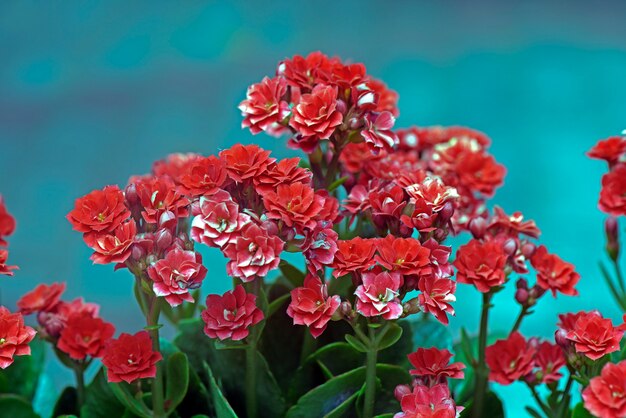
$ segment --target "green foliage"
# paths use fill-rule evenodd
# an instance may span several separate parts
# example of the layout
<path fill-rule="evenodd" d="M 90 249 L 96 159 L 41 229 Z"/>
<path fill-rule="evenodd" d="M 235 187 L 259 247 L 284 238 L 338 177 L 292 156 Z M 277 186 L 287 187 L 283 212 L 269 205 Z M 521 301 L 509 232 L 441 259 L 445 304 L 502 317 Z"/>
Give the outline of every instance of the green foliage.
<path fill-rule="evenodd" d="M 504 418 L 504 411 L 503 407 L 502 402 L 497 395 L 493 392 L 490 391 L 485 394 L 483 409 L 483 416 L 491 418 Z M 466 405 L 460 416 L 462 418 L 472 418 L 472 403 L 470 400 Z"/>
<path fill-rule="evenodd" d="M 166 374 L 166 389 L 165 393 L 166 399 L 167 411 L 173 411 L 184 400 L 189 384 L 189 367 L 187 357 L 183 352 L 178 352 L 171 355 L 167 361 Z"/>
<path fill-rule="evenodd" d="M 210 390 L 214 405 L 216 418 L 237 418 L 236 414 L 224 396 L 213 375 L 209 366 L 204 362 L 206 372 L 208 377 Z"/>
<path fill-rule="evenodd" d="M 14 394 L 5 394 L 0 396 L 0 412 L 4 417 L 35 418 L 41 418 L 33 410 L 31 404 L 28 399 Z"/>
<path fill-rule="evenodd" d="M 31 355 L 27 356 L 16 356 L 13 364 L 9 367 L 0 371 L 0 394 L 13 394 L 18 395 L 28 400 L 32 400 L 35 396 L 39 380 L 42 374 L 45 363 L 45 345 L 43 341 L 36 337 L 30 344 L 31 350 Z"/>
<path fill-rule="evenodd" d="M 579 402 L 574 408 L 572 412 L 572 418 L 593 418 L 594 416 L 585 408 L 583 402 Z"/>

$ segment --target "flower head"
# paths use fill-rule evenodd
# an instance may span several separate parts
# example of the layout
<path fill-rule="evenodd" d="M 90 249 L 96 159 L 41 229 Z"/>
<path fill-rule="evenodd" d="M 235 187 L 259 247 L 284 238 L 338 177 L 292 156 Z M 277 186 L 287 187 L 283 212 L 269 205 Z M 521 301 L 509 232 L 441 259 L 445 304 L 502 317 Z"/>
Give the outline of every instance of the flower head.
<path fill-rule="evenodd" d="M 179 306 L 183 301 L 194 302 L 193 297 L 190 295 L 189 290 L 199 288 L 207 273 L 207 269 L 202 264 L 202 258 L 200 254 L 193 251 L 187 251 L 177 248 L 168 252 L 165 258 L 159 260 L 147 269 L 148 275 L 153 282 L 153 289 L 156 295 L 164 297 L 171 306 Z"/>
<path fill-rule="evenodd" d="M 156 374 L 156 363 L 162 359 L 162 355 L 158 351 L 154 351 L 151 338 L 147 331 L 141 331 L 133 335 L 123 333 L 116 339 L 109 340 L 105 346 L 102 356 L 102 363 L 106 368 L 108 381 L 115 383 L 123 381 L 130 383 L 138 379 L 145 378 L 153 378 Z"/>
<path fill-rule="evenodd" d="M 620 341 L 624 335 L 624 331 L 614 327 L 612 322 L 609 318 L 604 318 L 595 310 L 590 312 L 579 312 L 572 327 L 566 334 L 566 338 L 574 343 L 576 352 L 584 355 L 592 360 L 596 360 L 612 352 L 620 350 Z"/>
<path fill-rule="evenodd" d="M 393 418 L 455 418 L 463 409 L 463 407 L 457 407 L 451 396 L 450 391 L 447 385 L 442 383 L 429 388 L 428 386 L 420 385 L 416 385 L 411 393 L 404 395 L 401 399 L 401 404 L 402 412 L 395 414 Z"/>
<path fill-rule="evenodd" d="M 227 172 L 231 179 L 239 183 L 246 181 L 251 181 L 266 171 L 269 165 L 273 163 L 275 159 L 269 157 L 270 152 L 262 149 L 256 145 L 247 145 L 237 144 L 232 147 L 220 152 L 219 156 L 225 163 Z"/>
<path fill-rule="evenodd" d="M 317 139 L 328 139 L 332 134 L 337 126 L 342 124 L 343 116 L 337 109 L 337 88 L 326 85 L 316 85 L 310 94 L 304 94 L 298 104 L 293 110 L 293 114 L 289 122 L 291 127 L 299 134 L 303 137 L 313 137 Z"/>
<path fill-rule="evenodd" d="M 341 240 L 337 241 L 338 250 L 335 254 L 335 258 L 332 265 L 333 269 L 333 276 L 339 277 L 355 271 L 365 271 L 375 264 L 374 254 L 376 251 L 377 239 L 365 239 L 360 237 L 356 237 L 350 240 Z"/>
<path fill-rule="evenodd" d="M 494 241 L 481 242 L 477 240 L 471 240 L 469 243 L 460 247 L 457 253 L 457 257 L 453 264 L 457 269 L 457 280 L 459 283 L 472 284 L 481 292 L 486 293 L 493 287 L 498 286 L 503 284 L 506 278 L 504 270 L 507 259 L 506 255 L 503 250 L 502 245 Z"/>
<path fill-rule="evenodd" d="M 249 327 L 259 323 L 263 318 L 263 313 L 256 305 L 256 296 L 252 294 L 247 294 L 242 285 L 237 285 L 233 291 L 229 291 L 222 295 L 213 294 L 208 296 L 206 300 L 207 309 L 201 312 L 201 317 L 205 324 L 204 331 L 207 336 L 211 338 L 239 340 L 246 338 L 249 334 Z"/>
<path fill-rule="evenodd" d="M 250 86 L 247 91 L 246 99 L 239 104 L 239 109 L 244 117 L 242 124 L 242 128 L 249 128 L 254 135 L 264 130 L 273 135 L 279 135 L 286 130 L 280 123 L 290 114 L 289 104 L 283 98 L 287 91 L 287 83 L 285 79 L 281 77 L 275 77 L 273 78 L 265 77 L 261 82 Z"/>
<path fill-rule="evenodd" d="M 3 237 L 11 236 L 15 230 L 16 224 L 15 218 L 9 213 L 6 207 L 3 197 L 0 194 L 0 246 L 6 246 L 7 244 Z"/>
<path fill-rule="evenodd" d="M 96 264 L 123 263 L 130 257 L 132 247 L 137 231 L 135 220 L 131 219 L 120 225 L 112 232 L 107 232 L 91 234 L 86 234 L 86 237 L 89 236 L 90 246 L 94 251 L 93 255 L 89 258 Z"/>
<path fill-rule="evenodd" d="M 113 325 L 85 312 L 72 315 L 66 322 L 65 326 L 60 333 L 60 337 L 57 345 L 60 350 L 68 354 L 72 359 L 79 360 L 85 359 L 88 356 L 95 358 L 101 356 L 106 342 L 113 337 L 115 330 Z"/>
<path fill-rule="evenodd" d="M 616 364 L 608 363 L 603 367 L 600 375 L 591 379 L 589 385 L 582 391 L 582 397 L 584 401 L 584 405 L 587 410 L 596 416 L 606 418 L 621 418 L 626 416 L 626 361 L 622 361 Z"/>
<path fill-rule="evenodd" d="M 214 195 L 209 197 L 201 197 L 199 204 L 199 213 L 193 218 L 191 232 L 191 236 L 193 240 L 210 246 L 219 247 L 223 247 L 230 242 L 236 235 L 250 220 L 249 216 L 239 212 L 239 205 L 233 201 L 229 193 L 225 191 L 221 190 Z"/>
<path fill-rule="evenodd" d="M 439 349 L 435 347 L 430 348 L 419 348 L 414 352 L 408 355 L 409 361 L 414 368 L 409 373 L 422 378 L 431 379 L 436 382 L 445 383 L 447 378 L 460 379 L 464 377 L 463 369 L 466 367 L 462 362 L 450 363 L 453 354 L 447 349 Z"/>
<path fill-rule="evenodd" d="M 245 282 L 251 281 L 256 277 L 265 277 L 269 271 L 277 268 L 280 262 L 280 253 L 282 252 L 284 244 L 282 240 L 276 236 L 272 236 L 263 228 L 253 223 L 248 223 L 243 228 L 235 241 L 230 243 L 223 248 L 224 255 L 230 259 L 227 265 L 227 272 L 230 276 L 239 278 Z"/>
<path fill-rule="evenodd" d="M 608 173 L 602 177 L 602 188 L 600 193 L 599 208 L 606 213 L 616 216 L 626 215 L 626 163 L 619 163 Z"/>
<path fill-rule="evenodd" d="M 88 194 L 76 200 L 74 209 L 67 216 L 67 218 L 75 230 L 83 233 L 96 232 L 111 232 L 124 221 L 130 217 L 130 212 L 126 206 L 124 200 L 124 195 L 118 186 L 111 185 L 99 190 L 95 190 Z"/>
<path fill-rule="evenodd" d="M 363 273 L 362 284 L 356 288 L 355 294 L 357 298 L 356 303 L 356 308 L 359 313 L 366 317 L 381 316 L 385 319 L 390 320 L 399 318 L 403 311 L 403 307 L 398 298 L 398 291 L 402 283 L 402 276 L 397 272 L 383 272 L 369 271 Z"/>
<path fill-rule="evenodd" d="M 531 372 L 534 365 L 535 348 L 528 343 L 520 333 L 516 331 L 510 334 L 507 339 L 499 340 L 494 344 L 486 348 L 486 361 L 490 371 L 489 376 L 489 380 L 494 381 L 503 385 L 508 385 Z"/>
<path fill-rule="evenodd" d="M 183 194 L 194 197 L 199 196 L 209 196 L 217 193 L 226 182 L 227 176 L 225 165 L 221 159 L 215 156 L 210 156 L 193 160 L 185 166 L 185 169 L 179 179 L 180 184 L 179 191 Z"/>
<path fill-rule="evenodd" d="M 14 360 L 14 356 L 29 355 L 31 350 L 28 344 L 34 338 L 36 331 L 32 328 L 24 325 L 24 320 L 21 313 L 11 313 L 5 306 L 0 306 L 0 368 L 4 369 L 11 365 Z"/>
<path fill-rule="evenodd" d="M 35 312 L 50 311 L 54 309 L 59 302 L 60 298 L 66 287 L 66 283 L 54 283 L 50 285 L 44 284 L 40 284 L 33 290 L 23 295 L 17 302 L 17 306 L 22 314 L 27 315 L 31 314 Z"/>
<path fill-rule="evenodd" d="M 312 275 L 308 275 L 305 279 L 302 287 L 295 288 L 291 292 L 291 302 L 287 309 L 287 314 L 294 319 L 294 324 L 308 326 L 312 336 L 316 338 L 323 333 L 332 316 L 338 308 L 341 302 L 340 297 L 336 295 L 329 297 L 327 291 L 327 287 L 318 276 Z"/>
<path fill-rule="evenodd" d="M 578 293 L 574 287 L 580 279 L 580 275 L 574 270 L 574 266 L 570 263 L 565 262 L 556 255 L 548 253 L 546 247 L 541 244 L 534 252 L 531 258 L 531 263 L 537 272 L 537 283 L 542 289 L 551 290 L 553 295 L 556 296 L 557 291 L 566 295 L 577 295 Z"/>
<path fill-rule="evenodd" d="M 273 219 L 281 221 L 289 227 L 294 227 L 299 230 L 306 228 L 313 229 L 316 225 L 315 217 L 319 214 L 322 209 L 322 198 L 314 192 L 313 188 L 303 183 L 291 183 L 277 186 L 276 191 L 270 191 L 265 193 L 263 197 L 263 202 L 267 211 L 266 215 L 269 219 Z"/>

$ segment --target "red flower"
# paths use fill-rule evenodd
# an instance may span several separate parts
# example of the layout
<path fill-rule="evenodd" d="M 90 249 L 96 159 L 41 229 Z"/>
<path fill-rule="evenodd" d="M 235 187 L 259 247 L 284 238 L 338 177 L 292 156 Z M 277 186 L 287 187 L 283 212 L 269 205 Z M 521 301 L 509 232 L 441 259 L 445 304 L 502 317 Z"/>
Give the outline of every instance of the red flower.
<path fill-rule="evenodd" d="M 271 151 L 266 151 L 255 145 L 247 145 L 237 144 L 229 149 L 224 150 L 219 153 L 220 158 L 225 162 L 227 171 L 231 179 L 240 183 L 248 180 L 252 180 L 259 176 L 267 170 L 269 165 L 273 163 L 275 159 L 269 157 Z"/>
<path fill-rule="evenodd" d="M 171 178 L 174 182 L 178 183 L 181 177 L 187 169 L 187 167 L 195 161 L 203 158 L 201 155 L 193 153 L 174 153 L 169 155 L 164 159 L 155 162 L 152 167 L 152 172 L 154 176 L 159 177 L 166 176 Z M 134 182 L 132 177 L 130 183 Z"/>
<path fill-rule="evenodd" d="M 390 320 L 399 318 L 403 311 L 402 305 L 399 299 L 397 298 L 399 289 L 402 284 L 402 276 L 396 272 L 385 272 L 368 271 L 363 274 L 362 280 L 363 284 L 357 287 L 355 294 L 357 297 L 356 304 L 356 308 L 359 313 L 366 317 L 381 316 L 385 319 Z"/>
<path fill-rule="evenodd" d="M 235 236 L 251 219 L 248 215 L 240 213 L 238 204 L 234 202 L 228 192 L 222 190 L 212 196 L 201 198 L 199 204 L 199 212 L 192 221 L 191 236 L 193 240 L 207 245 L 221 248 L 233 240 Z"/>
<path fill-rule="evenodd" d="M 60 337 L 57 345 L 60 350 L 68 354 L 73 359 L 78 360 L 82 360 L 89 356 L 93 358 L 100 357 L 104 348 L 105 343 L 113 336 L 115 329 L 113 325 L 100 319 L 94 317 L 88 313 L 80 313 L 69 317 L 63 329 L 60 333 Z"/>
<path fill-rule="evenodd" d="M 275 191 L 270 191 L 264 194 L 263 198 L 263 202 L 267 212 L 266 214 L 267 218 L 282 221 L 287 227 L 294 227 L 300 231 L 305 228 L 313 229 L 316 224 L 315 218 L 322 209 L 322 197 L 318 196 L 311 187 L 302 183 L 293 183 L 288 185 L 279 185 Z"/>
<path fill-rule="evenodd" d="M 65 283 L 54 283 L 50 285 L 40 284 L 33 290 L 23 295 L 17 302 L 17 306 L 22 314 L 27 315 L 31 314 L 31 313 L 44 311 L 44 312 L 53 310 L 59 302 L 62 293 L 65 291 L 66 285 Z"/>
<path fill-rule="evenodd" d="M 313 337 L 316 338 L 323 333 L 332 316 L 338 308 L 341 302 L 340 298 L 337 294 L 329 298 L 326 285 L 317 275 L 308 275 L 304 281 L 303 287 L 294 288 L 291 292 L 291 302 L 287 309 L 287 314 L 294 319 L 294 324 L 307 326 Z"/>
<path fill-rule="evenodd" d="M 626 416 L 626 361 L 622 361 L 616 364 L 608 363 L 603 367 L 600 375 L 591 379 L 589 385 L 583 390 L 582 395 L 585 408 L 595 416 L 606 418 L 622 418 Z"/>
<path fill-rule="evenodd" d="M 420 279 L 418 283 L 418 287 L 421 293 L 418 297 L 419 304 L 422 310 L 433 315 L 442 323 L 447 325 L 449 321 L 446 314 L 454 315 L 455 313 L 451 303 L 457 301 L 454 293 L 456 289 L 456 283 L 452 280 L 448 278 L 440 278 L 436 276 L 427 276 Z"/>
<path fill-rule="evenodd" d="M 394 126 L 395 120 L 394 116 L 388 111 L 385 111 L 381 113 L 370 113 L 365 116 L 365 128 L 361 131 L 361 135 L 366 143 L 374 154 L 378 154 L 382 150 L 391 152 L 393 148 L 398 142 L 398 138 L 395 133 L 391 130 Z"/>
<path fill-rule="evenodd" d="M 287 83 L 285 79 L 281 77 L 277 77 L 273 78 L 265 77 L 261 82 L 250 86 L 247 91 L 247 98 L 240 103 L 238 107 L 244 117 L 242 124 L 242 128 L 249 128 L 253 134 L 257 134 L 263 130 L 273 135 L 279 135 L 286 130 L 280 123 L 289 115 L 290 111 L 288 103 L 282 99 L 285 95 L 287 91 Z"/>
<path fill-rule="evenodd" d="M 533 238 L 538 238 L 541 232 L 540 231 L 533 220 L 524 221 L 524 215 L 520 212 L 516 212 L 511 215 L 507 215 L 500 207 L 496 206 L 494 208 L 494 214 L 488 227 L 492 233 L 503 232 L 509 236 L 516 237 L 520 234 L 524 234 Z"/>
<path fill-rule="evenodd" d="M 457 253 L 457 257 L 453 264 L 457 269 L 457 280 L 459 283 L 472 284 L 482 293 L 488 292 L 491 288 L 502 285 L 506 278 L 504 270 L 507 258 L 501 245 L 494 241 L 481 242 L 477 240 L 471 240 L 469 243 L 460 247 Z"/>
<path fill-rule="evenodd" d="M 24 320 L 21 313 L 11 313 L 5 306 L 0 306 L 0 368 L 4 369 L 11 365 L 14 360 L 14 356 L 30 355 L 30 348 L 27 344 L 34 339 L 36 332 L 33 328 L 24 325 Z"/>
<path fill-rule="evenodd" d="M 619 136 L 614 136 L 603 140 L 601 140 L 588 151 L 587 154 L 590 158 L 606 160 L 611 165 L 617 163 L 626 152 L 626 138 Z"/>
<path fill-rule="evenodd" d="M 200 158 L 192 161 L 186 165 L 185 169 L 179 180 L 180 184 L 179 191 L 183 194 L 195 197 L 204 195 L 207 196 L 217 193 L 227 180 L 227 175 L 224 162 L 219 158 L 215 156 Z"/>
<path fill-rule="evenodd" d="M 554 297 L 558 291 L 566 295 L 576 296 L 578 293 L 574 287 L 580 279 L 580 275 L 574 271 L 574 266 L 570 263 L 565 262 L 556 255 L 548 253 L 546 247 L 542 245 L 536 249 L 531 258 L 531 263 L 533 267 L 537 272 L 537 283 L 541 288 L 552 291 Z"/>
<path fill-rule="evenodd" d="M 130 383 L 141 378 L 153 378 L 156 374 L 156 363 L 162 359 L 162 355 L 157 351 L 153 351 L 152 341 L 147 331 L 141 331 L 133 335 L 125 333 L 120 334 L 119 339 L 112 339 L 108 341 L 102 354 L 102 363 L 107 369 L 107 378 L 108 382 L 117 383 L 123 381 Z"/>
<path fill-rule="evenodd" d="M 398 93 L 388 88 L 388 86 L 383 82 L 379 80 L 370 78 L 366 85 L 374 92 L 377 97 L 376 104 L 377 102 L 376 112 L 382 112 L 387 111 L 391 113 L 394 117 L 398 117 L 399 113 L 397 104 L 398 100 Z"/>
<path fill-rule="evenodd" d="M 450 391 L 447 384 L 437 384 L 431 388 L 421 385 L 416 385 L 411 393 L 404 395 L 401 399 L 401 404 L 402 412 L 394 415 L 394 418 L 455 418 L 463 409 L 463 407 L 457 407 L 451 396 Z"/>
<path fill-rule="evenodd" d="M 131 256 L 131 248 L 137 232 L 135 221 L 132 219 L 117 227 L 112 233 L 107 233 L 87 234 L 86 237 L 89 236 L 90 246 L 94 251 L 93 255 L 89 258 L 96 264 L 123 263 Z"/>
<path fill-rule="evenodd" d="M 98 316 L 99 309 L 99 305 L 92 303 L 85 303 L 82 298 L 77 298 L 70 302 L 59 301 L 52 310 L 46 311 L 40 311 L 37 316 L 38 323 L 44 328 L 46 335 L 52 338 L 58 338 L 66 323 L 69 318 L 76 315 L 88 315 L 94 318 Z"/>
<path fill-rule="evenodd" d="M 503 385 L 508 385 L 531 372 L 534 364 L 533 359 L 535 355 L 535 348 L 528 344 L 522 335 L 516 331 L 509 335 L 508 339 L 499 340 L 494 344 L 486 348 L 486 361 L 490 371 L 489 376 L 489 380 L 494 381 Z"/>
<path fill-rule="evenodd" d="M 172 180 L 168 177 L 157 177 L 142 181 L 136 184 L 138 195 L 143 208 L 142 215 L 144 220 L 148 223 L 157 224 L 161 215 L 166 212 L 171 212 L 178 218 L 188 216 L 188 210 L 189 200 L 176 191 L 176 187 Z"/>
<path fill-rule="evenodd" d="M 75 230 L 83 233 L 96 232 L 111 232 L 124 221 L 130 217 L 130 212 L 124 202 L 124 195 L 117 185 L 110 185 L 101 190 L 95 190 L 88 194 L 80 198 L 76 199 L 75 207 L 67 216 L 67 218 Z"/>
<path fill-rule="evenodd" d="M 566 360 L 562 348 L 558 345 L 544 341 L 538 345 L 535 358 L 535 364 L 538 368 L 537 377 L 540 382 L 547 384 L 559 381 L 562 375 L 559 371 L 566 364 Z"/>
<path fill-rule="evenodd" d="M 262 194 L 273 191 L 280 185 L 301 182 L 299 183 L 309 184 L 311 180 L 312 174 L 309 170 L 299 167 L 300 158 L 289 158 L 281 160 L 277 163 L 270 166 L 266 172 L 262 173 L 259 177 L 255 177 L 254 180 L 255 187 L 258 193 Z"/>
<path fill-rule="evenodd" d="M 410 370 L 410 374 L 426 379 L 425 384 L 431 380 L 435 382 L 445 383 L 447 378 L 460 379 L 465 378 L 462 370 L 466 367 L 462 362 L 450 363 L 453 354 L 447 349 L 439 349 L 435 347 L 429 348 L 419 348 L 414 352 L 407 356 L 409 361 L 414 368 Z"/>
<path fill-rule="evenodd" d="M 284 244 L 282 240 L 276 236 L 270 236 L 266 230 L 253 223 L 248 223 L 241 231 L 235 242 L 230 243 L 223 248 L 224 255 L 230 259 L 227 265 L 227 272 L 229 276 L 240 278 L 244 282 L 252 281 L 255 277 L 265 277 L 269 271 L 277 268 L 280 262 L 280 255 Z"/>
<path fill-rule="evenodd" d="M 387 237 L 379 240 L 377 245 L 378 255 L 376 259 L 382 266 L 391 271 L 396 271 L 404 275 L 415 275 L 419 276 L 431 273 L 430 262 L 430 252 L 428 248 L 422 246 L 419 240 L 412 238 L 398 238 L 392 235 L 388 235 Z"/>
<path fill-rule="evenodd" d="M 360 237 L 356 237 L 350 240 L 341 240 L 337 241 L 338 250 L 335 254 L 335 258 L 332 264 L 334 277 L 339 277 L 355 271 L 365 271 L 375 264 L 374 254 L 376 250 L 376 244 L 377 240 L 373 239 L 364 239 Z"/>
<path fill-rule="evenodd" d="M 336 59 L 330 59 L 324 54 L 319 51 L 310 53 L 306 58 L 296 54 L 292 59 L 286 59 L 278 65 L 277 75 L 284 77 L 290 86 L 302 89 L 312 89 L 315 84 L 320 83 L 326 83 L 330 80 L 334 62 L 339 61 Z"/>
<path fill-rule="evenodd" d="M 13 216 L 8 212 L 4 202 L 3 198 L 0 194 L 0 246 L 6 246 L 7 244 L 3 237 L 10 236 L 14 231 L 16 226 L 16 222 Z"/>
<path fill-rule="evenodd" d="M 150 278 L 153 282 L 153 290 L 157 296 L 165 297 L 166 301 L 172 306 L 179 306 L 183 301 L 194 302 L 193 297 L 189 294 L 189 290 L 199 288 L 207 273 L 207 269 L 202 264 L 202 258 L 200 254 L 193 251 L 187 251 L 176 248 L 167 253 L 165 258 L 159 260 L 148 268 L 147 273 Z"/>
<path fill-rule="evenodd" d="M 567 333 L 566 338 L 574 343 L 576 352 L 584 355 L 592 360 L 596 360 L 612 352 L 620 350 L 620 342 L 625 332 L 614 327 L 611 320 L 603 317 L 596 311 L 587 312 L 580 312 L 572 329 Z"/>
<path fill-rule="evenodd" d="M 293 109 L 293 114 L 289 123 L 294 130 L 303 137 L 313 137 L 317 139 L 328 139 L 333 133 L 336 127 L 342 124 L 343 120 L 343 115 L 337 109 L 337 91 L 335 87 L 322 85 L 314 86 L 311 94 L 304 94 L 301 99 L 299 104 Z"/>
<path fill-rule="evenodd" d="M 335 253 L 337 252 L 337 242 L 338 234 L 332 228 L 332 224 L 321 220 L 314 229 L 305 231 L 305 240 L 301 248 L 303 254 L 305 258 L 308 270 L 313 274 L 322 269 L 324 266 L 329 265 L 333 262 Z"/>
<path fill-rule="evenodd" d="M 204 331 L 207 336 L 211 338 L 239 340 L 246 338 L 249 334 L 249 327 L 259 323 L 263 318 L 263 313 L 256 305 L 256 296 L 252 294 L 247 294 L 242 285 L 237 285 L 233 291 L 229 291 L 222 295 L 213 294 L 208 296 L 206 300 L 207 309 L 201 312 L 202 319 L 205 323 Z"/>
<path fill-rule="evenodd" d="M 621 163 L 614 166 L 613 169 L 602 177 L 602 188 L 600 193 L 599 208 L 606 213 L 616 216 L 626 215 L 626 163 Z"/>
<path fill-rule="evenodd" d="M 0 249 L 0 275 L 2 275 L 13 276 L 13 272 L 10 270 L 14 270 L 19 268 L 16 266 L 7 265 L 8 254 L 8 250 Z"/>

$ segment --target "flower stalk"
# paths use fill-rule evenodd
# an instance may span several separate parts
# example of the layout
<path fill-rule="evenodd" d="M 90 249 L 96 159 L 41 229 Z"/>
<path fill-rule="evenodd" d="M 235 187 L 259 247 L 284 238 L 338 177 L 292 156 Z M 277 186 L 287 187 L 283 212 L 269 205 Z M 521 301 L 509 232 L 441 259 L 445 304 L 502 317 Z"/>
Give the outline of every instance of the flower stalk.
<path fill-rule="evenodd" d="M 488 331 L 488 319 L 490 304 L 490 302 L 492 295 L 491 291 L 483 294 L 483 298 L 479 334 L 479 342 L 478 363 L 475 372 L 475 396 L 472 411 L 473 418 L 483 418 L 483 413 L 484 401 L 488 387 L 488 377 L 489 371 L 486 362 L 486 351 Z"/>

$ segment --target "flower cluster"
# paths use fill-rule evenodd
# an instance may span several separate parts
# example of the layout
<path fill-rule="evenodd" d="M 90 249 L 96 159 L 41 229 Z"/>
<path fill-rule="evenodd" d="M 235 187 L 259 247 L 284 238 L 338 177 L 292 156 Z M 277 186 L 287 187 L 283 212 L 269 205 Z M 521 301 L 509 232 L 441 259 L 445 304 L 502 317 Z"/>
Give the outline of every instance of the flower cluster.
<path fill-rule="evenodd" d="M 602 178 L 602 187 L 599 202 L 599 209 L 606 213 L 615 216 L 622 216 L 626 215 L 626 137 L 622 136 L 613 136 L 598 142 L 587 154 L 591 158 L 604 160 L 608 163 L 609 171 Z"/>

